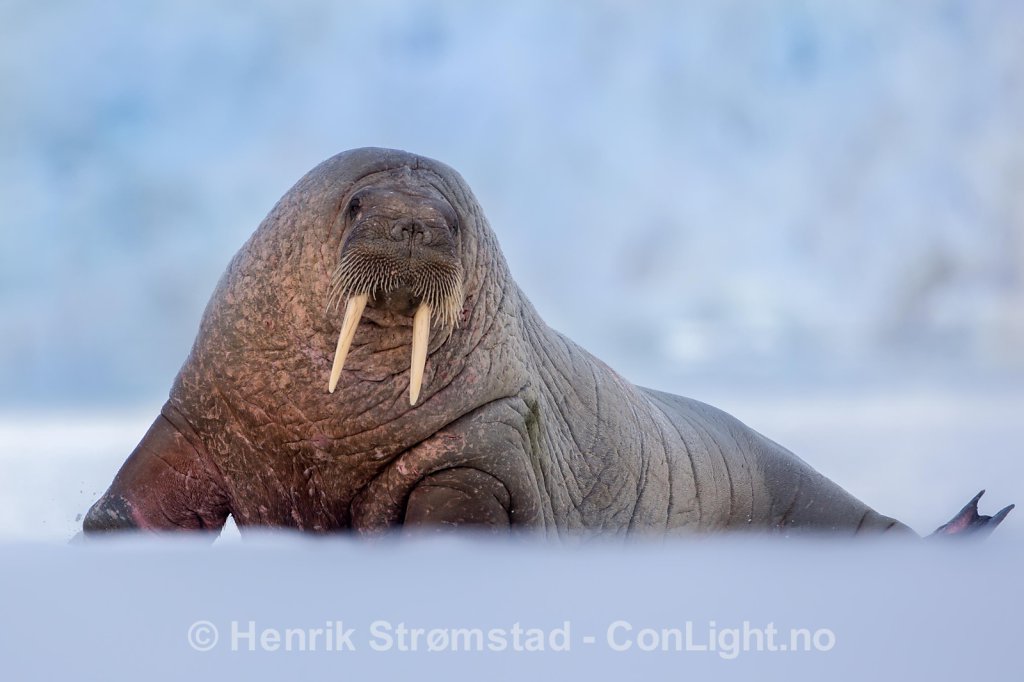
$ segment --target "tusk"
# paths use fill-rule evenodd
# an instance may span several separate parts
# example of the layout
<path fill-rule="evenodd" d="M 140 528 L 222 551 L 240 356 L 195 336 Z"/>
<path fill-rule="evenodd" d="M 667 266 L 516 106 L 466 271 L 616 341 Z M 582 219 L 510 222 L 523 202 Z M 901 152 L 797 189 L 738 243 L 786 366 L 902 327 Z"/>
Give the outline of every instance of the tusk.
<path fill-rule="evenodd" d="M 357 327 L 368 298 L 368 294 L 359 294 L 351 297 L 348 301 L 337 346 L 329 381 L 328 392 L 333 393 L 339 380 L 342 369 Z"/>
<path fill-rule="evenodd" d="M 413 322 L 412 354 L 411 358 L 410 379 L 410 405 L 416 405 L 421 389 L 429 338 L 431 311 L 430 305 L 422 303 L 416 311 Z"/>

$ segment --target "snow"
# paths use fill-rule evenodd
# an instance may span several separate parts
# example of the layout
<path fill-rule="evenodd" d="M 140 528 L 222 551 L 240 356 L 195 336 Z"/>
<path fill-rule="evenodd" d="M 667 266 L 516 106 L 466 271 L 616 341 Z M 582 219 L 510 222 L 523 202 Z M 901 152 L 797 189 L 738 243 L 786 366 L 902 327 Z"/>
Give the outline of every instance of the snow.
<path fill-rule="evenodd" d="M 1001 680 L 1018 668 L 1024 556 L 1020 543 L 916 545 L 733 541 L 719 540 L 684 544 L 589 545 L 564 549 L 527 542 L 498 543 L 475 539 L 362 543 L 273 536 L 249 543 L 211 549 L 184 542 L 113 542 L 61 548 L 26 544 L 0 547 L 5 579 L 0 587 L 4 616 L 0 621 L 0 655 L 7 679 L 201 680 L 212 679 L 525 679 L 666 680 L 689 679 L 830 680 L 899 679 L 942 680 Z M 523 628 L 569 628 L 569 651 L 450 651 L 451 636 L 420 637 L 418 651 L 398 651 L 398 628 L 512 630 L 517 622 Z M 736 638 L 709 634 L 744 628 L 773 628 L 784 633 L 800 628 L 817 635 L 810 651 L 756 651 L 757 638 L 730 658 Z M 717 650 L 642 651 L 656 641 L 642 630 L 685 629 L 689 621 L 693 646 L 721 643 Z M 339 620 L 355 650 L 326 650 L 322 635 L 317 650 L 293 631 L 322 628 Z M 213 648 L 197 652 L 189 641 Z M 208 625 L 219 631 L 214 645 Z M 442 651 L 424 651 L 427 641 Z"/>

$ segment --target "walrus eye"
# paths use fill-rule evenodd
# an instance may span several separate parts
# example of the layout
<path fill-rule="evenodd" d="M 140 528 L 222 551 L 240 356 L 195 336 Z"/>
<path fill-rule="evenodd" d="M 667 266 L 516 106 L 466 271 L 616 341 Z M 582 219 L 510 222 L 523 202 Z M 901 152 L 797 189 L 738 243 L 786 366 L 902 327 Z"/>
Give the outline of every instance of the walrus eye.
<path fill-rule="evenodd" d="M 458 219 L 456 217 L 451 223 L 451 232 L 454 234 L 458 234 L 460 227 Z"/>
<path fill-rule="evenodd" d="M 355 218 L 358 214 L 361 208 L 361 201 L 359 197 L 354 197 L 351 201 L 348 208 L 348 214 L 350 218 Z"/>

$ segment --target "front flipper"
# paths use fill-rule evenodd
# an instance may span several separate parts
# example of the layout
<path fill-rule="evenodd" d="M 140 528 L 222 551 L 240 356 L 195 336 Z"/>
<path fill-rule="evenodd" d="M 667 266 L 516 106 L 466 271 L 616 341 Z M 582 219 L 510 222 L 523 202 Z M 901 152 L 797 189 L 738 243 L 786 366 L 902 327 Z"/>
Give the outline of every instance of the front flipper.
<path fill-rule="evenodd" d="M 123 465 L 108 490 L 89 510 L 83 522 L 83 529 L 86 535 L 110 531 L 137 530 L 159 531 L 176 530 L 220 531 L 229 513 L 228 498 L 194 446 L 166 414 L 161 414 Z"/>
<path fill-rule="evenodd" d="M 407 529 L 445 530 L 470 528 L 494 532 L 508 532 L 510 525 L 510 495 L 506 487 L 495 477 L 480 470 L 468 467 L 457 467 L 438 472 L 423 479 L 411 492 L 406 509 L 403 526 Z"/>
<path fill-rule="evenodd" d="M 930 537 L 953 535 L 961 535 L 973 537 L 984 537 L 993 531 L 1016 505 L 1012 504 L 1004 508 L 992 516 L 980 515 L 978 511 L 978 503 L 985 491 L 983 489 L 950 521 L 936 529 Z"/>

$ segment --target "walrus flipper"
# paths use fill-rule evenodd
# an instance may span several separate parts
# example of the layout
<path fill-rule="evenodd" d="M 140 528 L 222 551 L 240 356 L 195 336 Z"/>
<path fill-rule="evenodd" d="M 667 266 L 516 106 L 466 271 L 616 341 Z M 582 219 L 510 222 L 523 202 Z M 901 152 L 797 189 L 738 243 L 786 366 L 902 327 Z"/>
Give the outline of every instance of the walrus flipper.
<path fill-rule="evenodd" d="M 219 532 L 229 515 L 228 499 L 221 486 L 208 471 L 197 450 L 168 415 L 175 416 L 172 409 L 160 414 L 136 448 L 123 465 L 109 488 L 86 514 L 83 525 L 86 534 L 114 531 L 140 531 L 204 530 Z"/>
<path fill-rule="evenodd" d="M 961 535 L 975 537 L 984 537 L 997 527 L 1015 506 L 1014 504 L 1009 505 L 992 516 L 980 515 L 978 511 L 978 502 L 986 491 L 982 490 L 950 521 L 936 529 L 930 537 L 953 535 Z"/>

